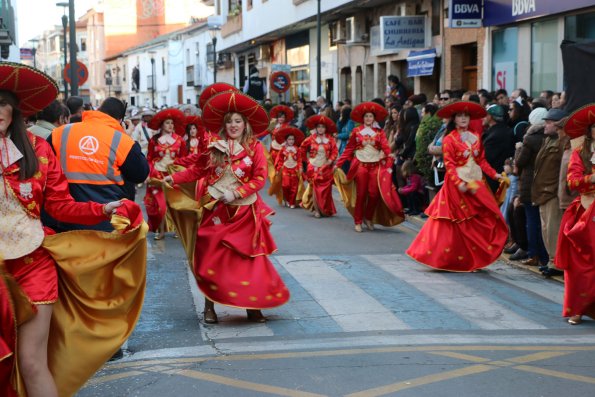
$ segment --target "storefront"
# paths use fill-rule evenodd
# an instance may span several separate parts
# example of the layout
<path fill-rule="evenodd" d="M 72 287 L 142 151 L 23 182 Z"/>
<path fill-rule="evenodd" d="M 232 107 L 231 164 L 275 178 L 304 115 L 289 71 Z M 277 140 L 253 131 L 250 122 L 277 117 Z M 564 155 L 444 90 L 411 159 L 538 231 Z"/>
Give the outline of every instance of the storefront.
<path fill-rule="evenodd" d="M 592 0 L 561 1 L 557 0 L 485 0 L 483 25 L 489 27 L 489 33 L 486 38 L 490 61 L 486 62 L 486 67 L 492 70 L 484 70 L 484 86 L 496 90 L 504 87 L 508 91 L 521 87 L 526 89 L 531 96 L 538 96 L 542 90 L 562 91 L 564 88 L 562 60 L 560 46 L 563 40 L 582 42 L 595 40 L 595 6 Z"/>

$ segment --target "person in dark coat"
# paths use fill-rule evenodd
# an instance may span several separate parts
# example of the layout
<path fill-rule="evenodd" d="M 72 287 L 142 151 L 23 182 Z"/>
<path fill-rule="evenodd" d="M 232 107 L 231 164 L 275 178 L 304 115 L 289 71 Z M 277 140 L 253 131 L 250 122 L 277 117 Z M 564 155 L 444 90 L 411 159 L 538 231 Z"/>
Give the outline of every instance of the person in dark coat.
<path fill-rule="evenodd" d="M 512 130 L 505 124 L 504 119 L 505 111 L 503 107 L 499 105 L 493 105 L 488 108 L 486 116 L 483 121 L 486 128 L 482 136 L 485 153 L 485 157 L 488 163 L 500 174 L 504 169 L 504 164 L 506 159 L 511 157 L 514 153 L 513 136 Z M 495 193 L 499 187 L 499 182 L 486 177 L 490 189 Z"/>
<path fill-rule="evenodd" d="M 537 108 L 531 112 L 529 119 L 531 126 L 528 128 L 515 156 L 515 164 L 520 176 L 520 182 L 519 186 L 520 200 L 525 209 L 528 244 L 528 254 L 529 258 L 523 261 L 523 264 L 531 266 L 546 266 L 549 261 L 549 255 L 544 244 L 541 231 L 541 223 L 539 211 L 539 207 L 533 204 L 531 194 L 535 170 L 535 161 L 545 139 L 544 130 L 545 121 L 543 119 L 548 111 L 544 108 Z"/>

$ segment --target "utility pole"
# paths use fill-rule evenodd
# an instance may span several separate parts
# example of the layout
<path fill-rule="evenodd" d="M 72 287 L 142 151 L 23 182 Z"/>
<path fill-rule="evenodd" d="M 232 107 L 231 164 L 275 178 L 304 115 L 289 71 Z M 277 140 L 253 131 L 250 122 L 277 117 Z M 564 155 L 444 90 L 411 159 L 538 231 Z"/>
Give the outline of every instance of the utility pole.
<path fill-rule="evenodd" d="M 318 0 L 317 9 L 317 97 L 321 96 L 322 83 L 321 76 L 321 0 Z"/>
<path fill-rule="evenodd" d="M 78 67 L 76 57 L 77 50 L 76 49 L 76 25 L 74 4 L 74 0 L 69 0 L 69 9 L 70 31 L 70 62 L 71 94 L 73 96 L 78 96 Z"/>

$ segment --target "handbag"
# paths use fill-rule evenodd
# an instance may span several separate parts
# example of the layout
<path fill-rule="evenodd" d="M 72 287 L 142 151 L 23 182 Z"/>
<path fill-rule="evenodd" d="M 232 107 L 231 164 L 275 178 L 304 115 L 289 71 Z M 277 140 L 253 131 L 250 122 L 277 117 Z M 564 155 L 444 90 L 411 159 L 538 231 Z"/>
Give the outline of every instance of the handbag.
<path fill-rule="evenodd" d="M 440 186 L 444 183 L 444 179 L 446 170 L 445 169 L 444 162 L 442 161 L 437 161 L 435 160 L 433 164 L 434 178 L 434 185 L 436 186 Z"/>

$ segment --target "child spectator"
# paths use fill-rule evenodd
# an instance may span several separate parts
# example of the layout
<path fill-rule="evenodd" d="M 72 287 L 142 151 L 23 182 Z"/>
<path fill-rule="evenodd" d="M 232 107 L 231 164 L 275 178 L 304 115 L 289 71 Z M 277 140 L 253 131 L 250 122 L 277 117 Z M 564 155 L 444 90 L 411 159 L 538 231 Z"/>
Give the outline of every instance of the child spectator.
<path fill-rule="evenodd" d="M 404 196 L 407 209 L 404 214 L 411 215 L 419 215 L 422 211 L 424 196 L 424 184 L 421 175 L 418 173 L 412 160 L 406 160 L 403 164 L 401 169 L 403 177 L 406 181 L 406 185 L 403 187 L 398 189 L 398 193 Z"/>

